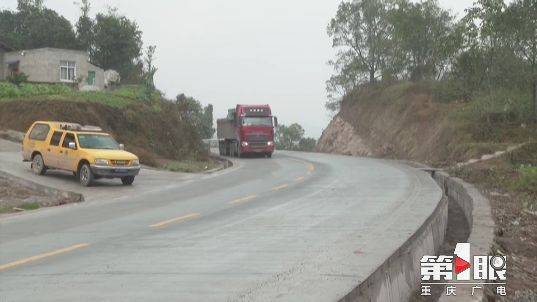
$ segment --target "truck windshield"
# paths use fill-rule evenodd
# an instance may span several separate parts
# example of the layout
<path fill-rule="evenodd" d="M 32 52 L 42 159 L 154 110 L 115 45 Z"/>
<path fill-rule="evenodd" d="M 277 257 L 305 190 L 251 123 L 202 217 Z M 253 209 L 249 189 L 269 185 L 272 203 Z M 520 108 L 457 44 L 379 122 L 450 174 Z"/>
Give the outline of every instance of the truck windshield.
<path fill-rule="evenodd" d="M 119 149 L 119 145 L 112 137 L 108 135 L 88 134 L 79 134 L 78 137 L 81 148 L 90 149 L 104 149 L 117 150 Z"/>
<path fill-rule="evenodd" d="M 242 121 L 242 125 L 245 126 L 268 126 L 272 127 L 273 126 L 272 121 L 272 117 L 243 117 Z"/>

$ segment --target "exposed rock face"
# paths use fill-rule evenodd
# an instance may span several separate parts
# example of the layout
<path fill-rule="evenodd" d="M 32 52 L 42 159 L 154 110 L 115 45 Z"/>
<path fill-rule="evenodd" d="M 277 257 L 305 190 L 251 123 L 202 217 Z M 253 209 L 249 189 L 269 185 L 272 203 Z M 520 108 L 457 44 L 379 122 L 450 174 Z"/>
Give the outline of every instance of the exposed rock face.
<path fill-rule="evenodd" d="M 366 90 L 347 96 L 341 104 L 341 109 L 324 131 L 317 145 L 317 151 L 349 155 L 416 160 L 427 163 L 434 162 L 443 162 L 449 159 L 450 155 L 446 146 L 456 144 L 458 137 L 453 136 L 452 130 L 447 120 L 448 114 L 455 104 L 444 104 L 433 102 L 431 94 L 426 92 L 422 92 L 410 85 L 403 83 L 391 87 Z"/>
<path fill-rule="evenodd" d="M 353 126 L 345 121 L 337 115 L 330 123 L 321 136 L 317 145 L 317 151 L 329 153 L 334 153 L 357 156 L 373 156 L 374 154 L 370 148 L 360 136 L 355 131 Z"/>

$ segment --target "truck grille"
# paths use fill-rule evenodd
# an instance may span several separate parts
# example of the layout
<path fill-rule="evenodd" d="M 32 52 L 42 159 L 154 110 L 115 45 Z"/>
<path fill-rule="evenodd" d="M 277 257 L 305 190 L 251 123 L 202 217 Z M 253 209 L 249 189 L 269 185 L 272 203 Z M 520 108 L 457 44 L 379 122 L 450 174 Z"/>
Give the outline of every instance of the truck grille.
<path fill-rule="evenodd" d="M 110 160 L 110 161 L 113 166 L 128 166 L 130 165 L 130 161 L 128 160 Z"/>
<path fill-rule="evenodd" d="M 267 146 L 268 138 L 269 137 L 265 135 L 261 135 L 253 134 L 254 135 L 249 135 L 246 137 L 247 139 L 248 144 L 253 148 L 263 148 Z"/>

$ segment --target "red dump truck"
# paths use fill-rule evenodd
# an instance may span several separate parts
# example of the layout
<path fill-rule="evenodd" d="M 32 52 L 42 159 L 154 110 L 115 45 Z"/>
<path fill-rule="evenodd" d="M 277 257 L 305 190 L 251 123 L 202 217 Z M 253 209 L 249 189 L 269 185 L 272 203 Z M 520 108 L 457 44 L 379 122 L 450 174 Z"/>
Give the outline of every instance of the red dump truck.
<path fill-rule="evenodd" d="M 217 119 L 217 136 L 219 144 L 219 155 L 240 157 L 245 154 L 260 154 L 270 158 L 274 150 L 274 130 L 277 125 L 277 118 L 273 116 L 269 105 L 242 105 L 238 104 L 235 108 L 229 109 L 227 117 L 222 119 Z"/>

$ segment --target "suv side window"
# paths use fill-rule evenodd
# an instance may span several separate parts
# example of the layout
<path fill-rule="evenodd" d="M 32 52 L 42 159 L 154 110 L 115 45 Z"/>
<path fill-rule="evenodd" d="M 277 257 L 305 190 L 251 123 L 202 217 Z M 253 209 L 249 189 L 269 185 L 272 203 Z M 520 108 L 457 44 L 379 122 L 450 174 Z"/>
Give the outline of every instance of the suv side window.
<path fill-rule="evenodd" d="M 70 142 L 74 142 L 76 147 L 76 141 L 75 137 L 73 133 L 66 133 L 64 138 L 63 140 L 62 147 L 65 148 L 69 148 L 69 144 Z"/>
<path fill-rule="evenodd" d="M 53 146 L 59 146 L 63 132 L 59 131 L 55 131 L 52 136 L 50 141 L 50 145 Z"/>
<path fill-rule="evenodd" d="M 47 137 L 50 130 L 50 126 L 46 124 L 35 124 L 29 135 L 29 139 L 33 140 L 44 141 L 45 141 Z"/>

